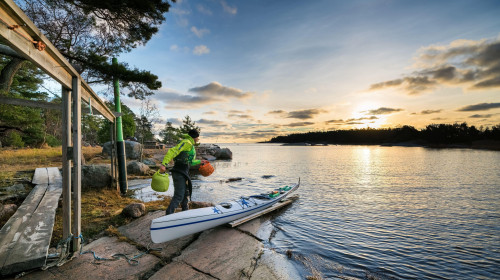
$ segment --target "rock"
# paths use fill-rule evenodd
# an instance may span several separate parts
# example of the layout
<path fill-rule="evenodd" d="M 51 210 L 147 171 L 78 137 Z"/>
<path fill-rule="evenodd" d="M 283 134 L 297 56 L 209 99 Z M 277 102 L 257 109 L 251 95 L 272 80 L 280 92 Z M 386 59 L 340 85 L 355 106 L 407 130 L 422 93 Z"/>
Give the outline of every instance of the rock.
<path fill-rule="evenodd" d="M 197 149 L 197 154 L 201 155 L 204 159 L 206 156 L 212 156 L 216 158 L 217 159 L 232 159 L 232 152 L 227 148 L 223 148 L 221 149 L 218 145 L 212 144 L 201 144 Z M 207 160 L 211 160 L 207 158 L 206 158 Z"/>
<path fill-rule="evenodd" d="M 160 211 L 150 212 L 140 218 L 134 220 L 128 224 L 118 228 L 119 232 L 123 235 L 146 248 L 151 245 L 150 230 L 151 220 L 164 216 L 166 211 L 161 210 Z M 154 244 L 154 248 L 161 248 L 161 251 L 158 252 L 164 260 L 169 260 L 180 255 L 183 249 L 193 242 L 197 238 L 197 234 L 193 234 L 170 241 L 162 243 Z M 184 278 L 188 280 L 193 278 Z M 164 279 L 170 279 L 169 277 Z"/>
<path fill-rule="evenodd" d="M 230 178 L 225 181 L 226 183 L 231 182 L 240 181 L 244 179 L 240 177 L 235 177 L 237 178 Z"/>
<path fill-rule="evenodd" d="M 111 187 L 112 178 L 111 177 L 111 165 L 83 165 L 82 168 L 82 178 L 81 183 L 82 189 L 101 188 L 107 188 Z"/>
<path fill-rule="evenodd" d="M 255 266 L 263 247 L 262 243 L 256 239 L 246 234 L 233 229 L 222 227 L 218 227 L 211 230 L 204 231 L 197 240 L 188 246 L 179 257 L 175 258 L 173 263 L 169 264 L 157 272 L 164 279 L 185 279 L 180 275 L 176 276 L 173 274 L 174 268 L 171 264 L 180 263 L 184 263 L 217 279 L 244 279 L 241 274 L 252 270 Z"/>
<path fill-rule="evenodd" d="M 221 148 L 220 155 L 216 157 L 219 159 L 232 159 L 232 152 L 227 148 L 223 148 L 222 150 Z"/>
<path fill-rule="evenodd" d="M 116 237 L 102 237 L 84 246 L 82 250 L 85 254 L 80 254 L 70 262 L 61 266 L 57 266 L 44 270 L 35 270 L 28 273 L 21 278 L 24 280 L 51 279 L 126 279 L 148 279 L 143 276 L 156 269 L 154 268 L 161 264 L 161 260 L 152 254 L 143 254 L 144 250 L 140 250 L 135 246 L 125 242 L 121 241 Z M 123 255 L 118 259 L 112 257 L 118 253 L 122 253 L 129 257 L 141 255 L 137 260 L 139 265 L 131 265 L 125 260 Z M 91 252 L 95 252 L 95 256 L 105 259 L 116 260 L 114 261 L 102 260 L 95 259 Z"/>
<path fill-rule="evenodd" d="M 146 209 L 144 204 L 142 203 L 132 203 L 134 204 L 130 204 L 123 209 L 122 211 L 122 215 L 129 217 L 136 218 L 138 218 L 142 216 L 146 213 Z"/>
<path fill-rule="evenodd" d="M 8 204 L 4 205 L 0 204 L 0 221 L 5 221 L 9 218 L 15 213 L 17 209 L 17 205 L 13 204 Z"/>
<path fill-rule="evenodd" d="M 216 157 L 211 155 L 202 155 L 202 158 L 209 161 L 213 161 L 216 160 Z"/>
<path fill-rule="evenodd" d="M 150 167 L 156 167 L 157 163 L 155 160 L 151 159 L 145 159 L 141 162 Z"/>
<path fill-rule="evenodd" d="M 128 175 L 148 175 L 149 170 L 150 170 L 149 166 L 148 166 L 141 162 L 133 161 L 131 161 L 127 163 L 127 171 Z"/>
<path fill-rule="evenodd" d="M 213 144 L 200 144 L 197 148 L 197 154 L 204 155 L 209 155 L 217 157 L 215 156 L 219 153 L 220 153 L 221 148 L 217 145 Z"/>
<path fill-rule="evenodd" d="M 125 145 L 125 151 L 127 160 L 128 159 L 140 159 L 141 154 L 142 150 L 142 146 L 140 143 L 133 141 L 124 141 Z M 108 156 L 108 158 L 111 154 L 112 146 L 111 142 L 107 142 L 103 145 L 102 154 Z"/>
<path fill-rule="evenodd" d="M 212 203 L 207 202 L 191 201 L 189 205 L 190 210 L 191 209 L 200 208 L 210 207 L 215 205 Z"/>
<path fill-rule="evenodd" d="M 17 184 L 13 185 L 4 189 L 7 191 L 10 192 L 26 192 L 26 189 L 24 185 L 22 184 Z"/>

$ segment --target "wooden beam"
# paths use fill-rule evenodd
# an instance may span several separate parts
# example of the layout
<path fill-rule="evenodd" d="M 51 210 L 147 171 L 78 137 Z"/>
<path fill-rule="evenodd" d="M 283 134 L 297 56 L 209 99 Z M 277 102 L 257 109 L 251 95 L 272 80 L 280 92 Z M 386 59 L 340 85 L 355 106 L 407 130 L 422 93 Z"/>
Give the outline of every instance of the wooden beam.
<path fill-rule="evenodd" d="M 0 17 L 3 22 L 0 22 L 0 35 L 18 55 L 32 62 L 54 79 L 68 89 L 72 89 L 72 77 L 80 75 L 66 59 L 34 24 L 12 0 L 4 0 L 0 2 Z M 106 107 L 104 103 L 82 79 L 79 79 L 83 88 L 81 95 L 85 98 L 91 98 L 95 109 L 99 111 L 104 117 L 113 122 L 114 122 L 114 117 L 111 111 Z M 46 45 L 45 49 L 41 51 L 35 48 L 32 41 L 41 41 Z M 8 27 L 17 26 L 14 31 Z"/>
<path fill-rule="evenodd" d="M 81 99 L 80 92 L 81 94 L 80 80 L 79 76 L 73 77 L 72 97 L 73 103 L 73 120 L 72 124 L 73 152 L 73 192 L 72 196 L 73 206 L 72 234 L 78 238 L 81 233 L 81 156 L 82 158 L 81 150 Z M 74 239 L 72 250 L 74 252 L 78 252 L 80 245 L 80 239 Z"/>
<path fill-rule="evenodd" d="M 91 106 L 101 113 L 105 118 L 112 122 L 116 121 L 115 120 L 115 117 L 113 113 L 105 104 L 95 93 L 86 82 L 81 79 L 81 83 L 82 89 L 81 94 L 83 99 L 87 101 L 87 103 L 90 98 L 92 102 Z"/>
<path fill-rule="evenodd" d="M 61 110 L 61 104 L 49 103 L 50 102 L 40 101 L 36 101 L 17 98 L 13 98 L 4 96 L 0 96 L 0 104 L 16 105 L 21 106 L 25 106 L 30 107 L 47 109 L 56 110 Z"/>

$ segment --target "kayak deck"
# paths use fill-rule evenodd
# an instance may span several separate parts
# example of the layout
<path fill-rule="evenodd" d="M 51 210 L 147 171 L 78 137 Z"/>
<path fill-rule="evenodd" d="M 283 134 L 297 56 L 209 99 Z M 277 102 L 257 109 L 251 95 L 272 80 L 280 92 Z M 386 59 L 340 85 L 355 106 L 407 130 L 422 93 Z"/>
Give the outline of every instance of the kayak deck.
<path fill-rule="evenodd" d="M 235 227 L 254 219 L 268 213 L 276 210 L 290 204 L 295 201 L 298 197 L 292 197 L 282 201 L 281 201 L 270 207 L 258 212 L 240 219 L 228 223 L 231 227 Z"/>

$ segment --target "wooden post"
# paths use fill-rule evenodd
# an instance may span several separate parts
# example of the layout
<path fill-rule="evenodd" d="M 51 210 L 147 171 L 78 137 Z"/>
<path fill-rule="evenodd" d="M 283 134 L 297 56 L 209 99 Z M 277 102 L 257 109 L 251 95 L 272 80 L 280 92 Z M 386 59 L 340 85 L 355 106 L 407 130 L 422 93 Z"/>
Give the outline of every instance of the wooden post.
<path fill-rule="evenodd" d="M 62 97 L 63 101 L 62 106 L 62 116 L 63 120 L 62 131 L 62 135 L 63 175 L 62 173 L 63 181 L 62 183 L 63 191 L 63 239 L 67 239 L 71 233 L 71 159 L 72 155 L 69 153 L 68 149 L 71 145 L 71 92 L 63 86 L 62 89 Z"/>
<path fill-rule="evenodd" d="M 118 189 L 117 180 L 117 171 L 115 161 L 116 163 L 116 152 L 115 147 L 116 147 L 115 143 L 115 139 L 114 134 L 115 134 L 115 130 L 114 128 L 115 124 L 113 121 L 110 126 L 111 147 L 111 167 L 112 187 L 117 187 Z"/>
<path fill-rule="evenodd" d="M 72 127 L 73 133 L 73 196 L 73 214 L 72 231 L 75 237 L 79 237 L 81 233 L 81 161 L 82 153 L 81 144 L 81 96 L 80 77 L 73 77 L 72 82 L 73 117 Z M 80 246 L 80 239 L 74 239 L 72 251 L 77 252 Z"/>

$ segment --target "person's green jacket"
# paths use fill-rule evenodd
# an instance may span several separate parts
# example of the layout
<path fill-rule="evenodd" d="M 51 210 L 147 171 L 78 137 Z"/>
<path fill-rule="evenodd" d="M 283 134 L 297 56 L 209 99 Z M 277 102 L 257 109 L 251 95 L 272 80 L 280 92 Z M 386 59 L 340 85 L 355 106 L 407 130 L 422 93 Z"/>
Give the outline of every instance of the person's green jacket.
<path fill-rule="evenodd" d="M 186 134 L 182 135 L 183 139 L 174 147 L 170 148 L 167 153 L 162 160 L 162 164 L 166 166 L 171 160 L 174 160 L 174 166 L 172 171 L 177 171 L 182 173 L 188 176 L 189 166 L 200 164 L 201 162 L 200 160 L 196 160 L 196 156 L 195 143 L 192 137 Z"/>

